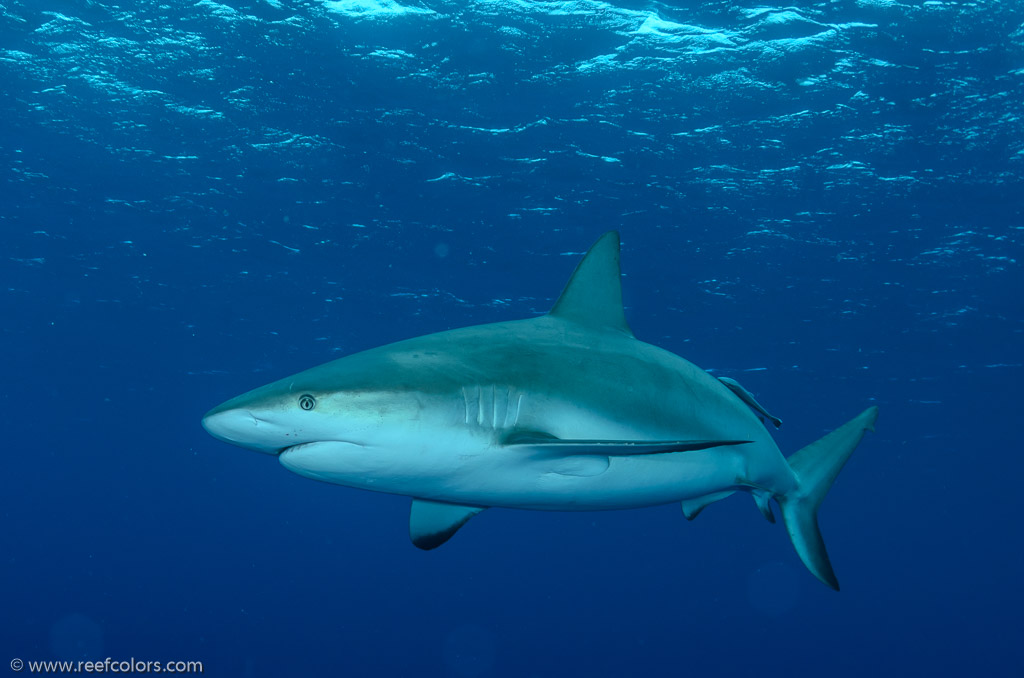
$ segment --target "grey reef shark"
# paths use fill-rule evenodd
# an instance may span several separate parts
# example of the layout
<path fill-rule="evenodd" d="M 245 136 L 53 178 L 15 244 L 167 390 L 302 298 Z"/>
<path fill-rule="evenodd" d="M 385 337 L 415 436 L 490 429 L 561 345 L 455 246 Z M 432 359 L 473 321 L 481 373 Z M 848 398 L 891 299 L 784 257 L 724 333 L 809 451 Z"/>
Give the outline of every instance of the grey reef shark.
<path fill-rule="evenodd" d="M 611 231 L 600 238 L 581 261 L 550 313 L 535 318 L 467 327 L 409 339 L 347 356 L 252 390 L 211 409 L 201 421 L 206 430 L 221 441 L 277 456 L 284 467 L 302 476 L 344 486 L 411 497 L 410 534 L 415 546 L 430 550 L 444 543 L 472 517 L 490 507 L 552 511 L 587 511 L 636 508 L 679 502 L 687 519 L 693 519 L 707 506 L 740 490 L 750 493 L 764 517 L 774 522 L 770 499 L 776 500 L 787 531 L 801 560 L 819 580 L 838 591 L 838 583 L 818 528 L 817 511 L 833 481 L 878 414 L 872 406 L 830 434 L 784 458 L 762 420 L 780 424 L 735 380 L 715 377 L 673 353 L 636 339 L 627 323 L 622 302 L 619 234 Z"/>

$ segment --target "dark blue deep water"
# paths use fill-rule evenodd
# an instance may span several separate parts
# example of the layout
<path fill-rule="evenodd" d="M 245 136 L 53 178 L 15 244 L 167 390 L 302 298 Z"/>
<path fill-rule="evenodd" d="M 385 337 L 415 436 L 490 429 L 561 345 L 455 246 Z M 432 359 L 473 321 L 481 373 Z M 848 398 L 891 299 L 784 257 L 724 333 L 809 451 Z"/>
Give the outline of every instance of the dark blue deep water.
<path fill-rule="evenodd" d="M 0 353 L 2 357 L 0 511 L 0 668 L 10 659 L 198 660 L 214 676 L 421 676 L 521 678 L 655 676 L 1009 676 L 1024 673 L 1021 382 L 1024 377 L 1024 3 L 848 0 L 773 6 L 759 2 L 313 0 L 11 1 L 0 2 Z M 419 334 L 545 313 L 588 245 L 610 228 L 622 231 L 626 312 L 636 335 L 743 384 L 786 422 L 775 439 L 790 454 L 874 403 L 881 408 L 876 434 L 867 436 L 824 503 L 820 521 L 843 591 L 835 594 L 803 570 L 781 525 L 766 524 L 747 497 L 730 497 L 688 524 L 677 505 L 606 513 L 485 512 L 436 552 L 420 552 L 407 540 L 408 499 L 320 484 L 288 473 L 274 458 L 216 442 L 198 424 L 205 410 L 245 390 L 348 353 Z"/>

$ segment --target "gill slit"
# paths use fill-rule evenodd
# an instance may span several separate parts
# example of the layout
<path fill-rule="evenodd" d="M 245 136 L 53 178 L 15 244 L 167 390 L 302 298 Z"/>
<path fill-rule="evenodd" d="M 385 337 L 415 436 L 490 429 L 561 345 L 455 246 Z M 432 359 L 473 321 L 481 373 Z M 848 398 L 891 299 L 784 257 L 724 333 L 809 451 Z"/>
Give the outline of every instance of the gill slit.
<path fill-rule="evenodd" d="M 464 411 L 464 423 L 491 430 L 503 430 L 518 426 L 524 397 L 523 393 L 516 393 L 512 387 L 492 385 L 476 385 L 462 388 Z"/>

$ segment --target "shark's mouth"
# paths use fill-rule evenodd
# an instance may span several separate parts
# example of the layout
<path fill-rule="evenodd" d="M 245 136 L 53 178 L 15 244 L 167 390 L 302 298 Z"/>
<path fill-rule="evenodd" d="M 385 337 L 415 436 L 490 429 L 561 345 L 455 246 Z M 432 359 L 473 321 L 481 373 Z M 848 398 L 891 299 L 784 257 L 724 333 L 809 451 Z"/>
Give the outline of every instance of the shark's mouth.
<path fill-rule="evenodd" d="M 310 477 L 322 478 L 327 475 L 352 471 L 354 463 L 361 457 L 366 446 L 347 441 L 314 441 L 283 448 L 278 455 L 281 464 L 294 472 Z"/>
<path fill-rule="evenodd" d="M 330 440 L 317 440 L 285 446 L 278 450 L 279 454 L 291 450 L 298 450 L 310 448 L 317 446 L 331 446 L 366 447 L 363 444 L 348 440 L 334 439 Z"/>

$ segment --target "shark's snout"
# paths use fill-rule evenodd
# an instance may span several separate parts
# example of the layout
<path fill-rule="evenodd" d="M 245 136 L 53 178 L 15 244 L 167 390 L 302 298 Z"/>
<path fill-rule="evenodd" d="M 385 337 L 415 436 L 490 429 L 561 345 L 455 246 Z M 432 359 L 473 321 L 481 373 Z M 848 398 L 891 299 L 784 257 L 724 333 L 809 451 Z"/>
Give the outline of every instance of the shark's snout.
<path fill-rule="evenodd" d="M 277 454 L 283 446 L 272 440 L 267 440 L 260 430 L 260 421 L 250 410 L 238 408 L 225 409 L 218 407 L 207 413 L 202 420 L 203 427 L 214 437 L 225 442 L 265 453 Z"/>

